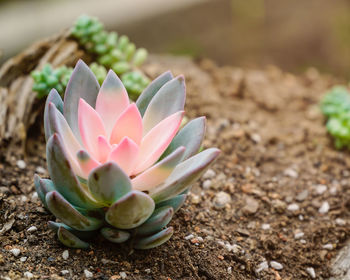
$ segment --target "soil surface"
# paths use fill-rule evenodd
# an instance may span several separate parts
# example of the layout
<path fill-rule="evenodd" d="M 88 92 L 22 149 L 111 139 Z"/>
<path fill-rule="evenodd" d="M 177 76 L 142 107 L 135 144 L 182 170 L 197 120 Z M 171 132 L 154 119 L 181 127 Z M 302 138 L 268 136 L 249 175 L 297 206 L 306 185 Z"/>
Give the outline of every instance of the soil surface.
<path fill-rule="evenodd" d="M 169 68 L 176 74 L 185 74 L 188 94 L 187 105 L 187 117 L 207 115 L 208 123 L 205 147 L 217 146 L 223 151 L 220 158 L 193 187 L 192 192 L 183 208 L 176 214 L 170 225 L 174 227 L 175 233 L 169 242 L 150 251 L 131 250 L 128 244 L 121 245 L 113 244 L 101 238 L 97 238 L 89 250 L 67 249 L 60 244 L 54 234 L 48 229 L 47 222 L 54 217 L 43 208 L 34 191 L 33 176 L 35 172 L 48 176 L 46 172 L 44 139 L 41 133 L 31 133 L 27 145 L 27 154 L 23 154 L 20 146 L 15 153 L 2 144 L 0 162 L 0 279 L 34 278 L 43 279 L 154 279 L 159 280 L 202 279 L 326 279 L 331 276 L 330 261 L 350 236 L 350 158 L 347 152 L 335 150 L 324 126 L 324 120 L 318 108 L 318 103 L 324 91 L 337 81 L 332 78 L 321 75 L 311 68 L 305 75 L 297 77 L 272 67 L 262 71 L 237 69 L 230 67 L 218 67 L 206 60 L 195 62 L 185 58 L 156 57 L 144 68 L 152 78 Z"/>

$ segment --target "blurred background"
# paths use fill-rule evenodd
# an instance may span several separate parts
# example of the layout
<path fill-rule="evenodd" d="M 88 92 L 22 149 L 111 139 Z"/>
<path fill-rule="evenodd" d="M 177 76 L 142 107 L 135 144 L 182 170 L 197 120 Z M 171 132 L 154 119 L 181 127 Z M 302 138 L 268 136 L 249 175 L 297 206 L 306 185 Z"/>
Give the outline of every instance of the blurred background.
<path fill-rule="evenodd" d="M 108 30 L 114 30 L 121 34 L 126 34 L 139 47 L 145 47 L 152 53 L 168 53 L 178 55 L 189 55 L 195 58 L 204 57 L 211 58 L 221 65 L 230 65 L 248 67 L 262 67 L 266 65 L 273 64 L 285 70 L 298 73 L 311 66 L 315 66 L 321 71 L 346 78 L 350 78 L 350 0 L 309 0 L 305 1 L 285 0 L 176 0 L 171 1 L 157 0 L 79 0 L 71 1 L 38 0 L 34 1 L 26 0 L 0 0 L 0 64 L 34 42 L 71 26 L 79 15 L 84 14 L 98 17 L 105 25 Z"/>

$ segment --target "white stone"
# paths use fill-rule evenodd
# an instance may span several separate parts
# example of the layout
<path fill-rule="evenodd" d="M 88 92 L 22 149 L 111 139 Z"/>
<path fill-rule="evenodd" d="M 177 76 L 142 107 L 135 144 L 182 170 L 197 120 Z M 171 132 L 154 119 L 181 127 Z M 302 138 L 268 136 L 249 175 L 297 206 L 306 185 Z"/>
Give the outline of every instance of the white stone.
<path fill-rule="evenodd" d="M 46 172 L 46 171 L 43 167 L 39 166 L 36 168 L 36 172 L 38 173 L 45 174 Z"/>
<path fill-rule="evenodd" d="M 298 232 L 294 234 L 294 238 L 297 239 L 299 239 L 303 237 L 304 236 L 304 232 Z"/>
<path fill-rule="evenodd" d="M 306 240 L 302 239 L 300 239 L 300 243 L 305 244 L 307 243 Z"/>
<path fill-rule="evenodd" d="M 193 234 L 190 234 L 188 235 L 183 239 L 188 240 L 189 240 L 195 237 L 194 236 Z"/>
<path fill-rule="evenodd" d="M 13 255 L 17 257 L 21 252 L 21 250 L 17 248 L 13 248 L 15 249 L 11 249 L 10 251 Z"/>
<path fill-rule="evenodd" d="M 38 229 L 37 228 L 36 226 L 32 226 L 28 228 L 27 231 L 28 232 L 34 232 Z"/>
<path fill-rule="evenodd" d="M 24 273 L 24 277 L 28 279 L 32 279 L 34 276 L 31 272 L 27 271 Z"/>
<path fill-rule="evenodd" d="M 261 141 L 261 136 L 259 134 L 255 133 L 254 132 L 251 136 L 251 139 L 256 143 L 262 142 Z"/>
<path fill-rule="evenodd" d="M 150 274 L 151 273 L 151 269 L 148 268 L 144 270 L 147 274 Z"/>
<path fill-rule="evenodd" d="M 62 274 L 63 276 L 69 274 L 70 273 L 69 270 L 62 270 L 61 272 L 61 276 Z"/>
<path fill-rule="evenodd" d="M 85 268 L 84 273 L 85 277 L 88 278 L 92 278 L 93 277 L 93 273 L 92 273 L 86 269 Z"/>
<path fill-rule="evenodd" d="M 214 170 L 210 169 L 209 169 L 203 174 L 202 178 L 205 179 L 210 179 L 214 177 L 215 177 L 216 174 Z"/>
<path fill-rule="evenodd" d="M 292 178 L 298 178 L 298 173 L 293 169 L 289 168 L 284 171 L 284 175 L 288 176 Z"/>
<path fill-rule="evenodd" d="M 319 184 L 315 186 L 316 193 L 320 195 L 324 193 L 327 189 L 327 186 L 325 185 Z"/>
<path fill-rule="evenodd" d="M 63 259 L 66 260 L 69 258 L 69 252 L 70 251 L 67 250 L 63 251 L 62 256 Z"/>
<path fill-rule="evenodd" d="M 126 279 L 127 275 L 125 272 L 120 272 L 119 274 L 122 279 Z"/>
<path fill-rule="evenodd" d="M 313 267 L 309 267 L 307 268 L 306 269 L 307 273 L 312 277 L 310 278 L 314 278 L 312 279 L 316 278 L 316 274 L 314 268 Z"/>
<path fill-rule="evenodd" d="M 209 189 L 212 185 L 212 181 L 209 179 L 208 179 L 204 181 L 202 185 L 203 189 Z"/>
<path fill-rule="evenodd" d="M 221 209 L 225 207 L 225 206 L 231 202 L 231 196 L 227 193 L 222 191 L 218 193 L 217 193 L 214 200 L 214 207 L 217 209 Z"/>
<path fill-rule="evenodd" d="M 340 218 L 337 218 L 335 221 L 337 225 L 342 226 L 346 225 L 346 221 Z"/>
<path fill-rule="evenodd" d="M 326 244 L 322 246 L 323 248 L 324 249 L 329 250 L 333 250 L 333 245 L 329 243 L 327 244 Z"/>
<path fill-rule="evenodd" d="M 227 268 L 227 272 L 228 274 L 232 274 L 232 267 L 231 266 Z"/>
<path fill-rule="evenodd" d="M 283 269 L 283 265 L 280 263 L 275 261 L 271 261 L 270 264 L 271 267 L 277 270 L 281 270 Z"/>
<path fill-rule="evenodd" d="M 25 262 L 27 259 L 27 257 L 21 257 L 20 260 L 21 262 Z"/>
<path fill-rule="evenodd" d="M 298 211 L 299 209 L 299 205 L 295 203 L 291 203 L 293 204 L 289 204 L 287 208 L 287 210 L 294 212 L 294 211 Z"/>
<path fill-rule="evenodd" d="M 26 168 L 26 163 L 22 160 L 18 160 L 16 163 L 19 168 L 22 169 Z"/>
<path fill-rule="evenodd" d="M 323 202 L 321 206 L 318 211 L 320 212 L 318 213 L 325 214 L 329 211 L 330 207 L 329 203 L 326 201 L 324 202 Z"/>
<path fill-rule="evenodd" d="M 268 267 L 268 262 L 266 261 L 262 262 L 261 262 L 256 269 L 255 272 L 258 273 L 264 270 L 268 269 L 269 265 Z"/>
<path fill-rule="evenodd" d="M 261 228 L 264 230 L 269 230 L 271 228 L 270 225 L 271 224 L 262 224 Z"/>

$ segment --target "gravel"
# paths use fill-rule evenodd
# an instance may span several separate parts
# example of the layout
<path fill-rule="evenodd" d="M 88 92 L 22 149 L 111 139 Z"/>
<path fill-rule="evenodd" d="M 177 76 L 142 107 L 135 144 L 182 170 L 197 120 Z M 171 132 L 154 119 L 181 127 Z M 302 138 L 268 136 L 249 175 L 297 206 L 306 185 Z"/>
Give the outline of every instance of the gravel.
<path fill-rule="evenodd" d="M 25 161 L 21 160 L 18 160 L 16 163 L 18 167 L 18 168 L 23 169 L 27 168 L 26 167 L 26 165 Z"/>
<path fill-rule="evenodd" d="M 330 206 L 328 202 L 326 201 L 324 202 L 323 202 L 321 206 L 318 211 L 319 211 L 320 214 L 324 214 L 328 213 L 328 212 L 330 208 Z"/>
<path fill-rule="evenodd" d="M 258 273 L 264 270 L 268 269 L 269 265 L 268 267 L 268 262 L 266 261 L 262 262 L 261 262 L 256 269 L 255 272 Z"/>
<path fill-rule="evenodd" d="M 11 249 L 10 251 L 13 255 L 17 257 L 21 252 L 21 250 L 17 248 L 13 248 L 15 249 Z"/>
<path fill-rule="evenodd" d="M 316 274 L 315 271 L 313 267 L 310 267 L 306 268 L 307 273 L 311 276 L 311 278 L 315 279 L 316 278 Z"/>
<path fill-rule="evenodd" d="M 62 256 L 63 259 L 66 260 L 69 258 L 69 252 L 70 251 L 67 250 L 63 251 Z"/>
<path fill-rule="evenodd" d="M 283 269 L 283 265 L 280 263 L 275 261 L 271 261 L 270 264 L 271 267 L 277 270 L 281 270 Z"/>
<path fill-rule="evenodd" d="M 224 208 L 231 202 L 231 198 L 230 194 L 229 194 L 225 192 L 221 191 L 222 192 L 217 193 L 214 200 L 214 206 L 216 209 L 220 209 Z"/>
<path fill-rule="evenodd" d="M 86 269 L 85 268 L 84 273 L 85 277 L 88 278 L 92 278 L 93 277 L 93 273 L 92 273 Z"/>
<path fill-rule="evenodd" d="M 27 231 L 28 232 L 33 232 L 37 231 L 37 227 L 36 226 L 32 226 L 28 228 Z"/>
<path fill-rule="evenodd" d="M 299 210 L 300 208 L 298 204 L 294 203 L 293 203 L 291 205 L 290 203 L 287 207 L 287 210 L 294 212 Z"/>

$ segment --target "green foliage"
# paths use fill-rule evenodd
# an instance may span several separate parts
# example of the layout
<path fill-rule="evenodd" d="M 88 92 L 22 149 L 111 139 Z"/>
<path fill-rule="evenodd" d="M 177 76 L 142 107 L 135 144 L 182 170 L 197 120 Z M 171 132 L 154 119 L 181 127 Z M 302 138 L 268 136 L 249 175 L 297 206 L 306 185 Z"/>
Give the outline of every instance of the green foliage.
<path fill-rule="evenodd" d="M 150 80 L 140 72 L 138 71 L 131 71 L 133 72 L 128 72 L 122 75 L 121 79 L 128 92 L 131 99 L 136 100 L 137 98 L 143 90 L 149 84 Z"/>
<path fill-rule="evenodd" d="M 73 69 L 63 66 L 55 69 L 54 70 L 50 64 L 46 64 L 41 71 L 33 71 L 31 74 L 34 80 L 33 90 L 38 93 L 37 97 L 40 98 L 47 96 L 51 89 L 54 88 L 62 95 L 72 73 Z"/>
<path fill-rule="evenodd" d="M 331 89 L 324 97 L 321 103 L 321 109 L 324 115 L 328 118 L 326 126 L 328 131 L 334 139 L 335 146 L 338 150 L 345 147 L 350 149 L 350 92 L 344 87 L 340 86 L 336 86 Z"/>

